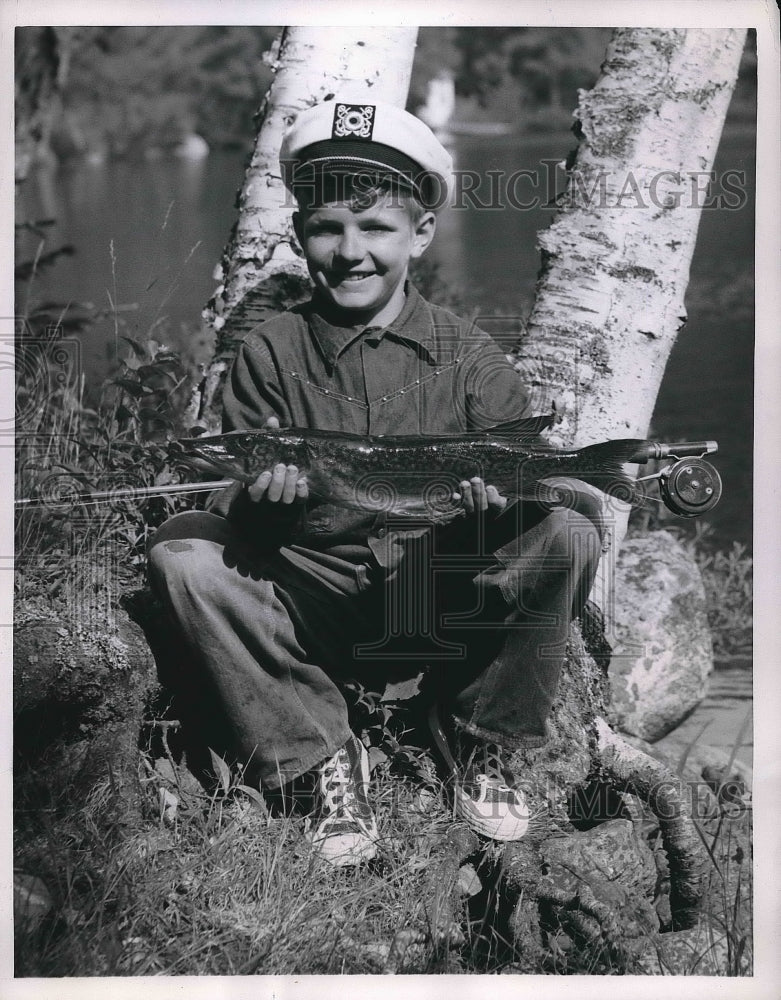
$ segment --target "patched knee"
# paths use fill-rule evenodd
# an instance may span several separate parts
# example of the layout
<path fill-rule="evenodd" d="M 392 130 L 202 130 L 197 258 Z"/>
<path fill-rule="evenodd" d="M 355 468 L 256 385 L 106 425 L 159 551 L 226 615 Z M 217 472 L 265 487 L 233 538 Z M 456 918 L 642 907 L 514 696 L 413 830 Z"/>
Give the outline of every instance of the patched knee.
<path fill-rule="evenodd" d="M 222 566 L 222 547 L 212 541 L 190 537 L 167 537 L 159 532 L 152 541 L 148 551 L 148 565 L 150 575 L 154 581 L 169 587 L 174 584 L 186 585 L 190 589 L 210 586 L 218 566 Z"/>
<path fill-rule="evenodd" d="M 225 519 L 211 513 L 202 511 L 187 511 L 173 516 L 164 522 L 153 535 L 148 547 L 148 551 L 161 544 L 173 540 L 208 539 L 225 545 L 230 535 L 230 527 Z"/>

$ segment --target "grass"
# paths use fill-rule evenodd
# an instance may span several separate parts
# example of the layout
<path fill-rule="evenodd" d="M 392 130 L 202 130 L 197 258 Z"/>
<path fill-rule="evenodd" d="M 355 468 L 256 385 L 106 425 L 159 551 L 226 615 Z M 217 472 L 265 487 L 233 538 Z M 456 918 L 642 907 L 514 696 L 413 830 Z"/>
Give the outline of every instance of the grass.
<path fill-rule="evenodd" d="M 661 936 L 654 941 L 653 953 L 646 956 L 641 965 L 641 972 L 670 975 L 738 977 L 753 975 L 753 923 L 752 812 L 749 792 L 734 797 L 734 783 L 726 782 L 723 786 L 714 788 L 715 799 L 705 800 L 700 795 L 700 803 L 706 807 L 695 822 L 710 863 L 706 872 L 701 916 L 698 926 L 690 930 Z"/>
<path fill-rule="evenodd" d="M 49 331 L 45 338 L 34 337 L 22 328 L 17 338 L 17 357 L 31 359 L 18 373 L 15 496 L 43 501 L 42 505 L 18 510 L 15 524 L 16 600 L 66 601 L 77 604 L 107 597 L 86 593 L 78 578 L 77 567 L 102 562 L 115 568 L 119 579 L 106 581 L 115 591 L 142 582 L 146 542 L 155 528 L 173 513 L 193 505 L 189 497 L 156 497 L 143 501 L 117 499 L 104 504 L 68 503 L 75 494 L 177 482 L 176 474 L 167 464 L 164 436 L 179 431 L 174 417 L 189 379 L 177 357 L 154 340 L 141 345 L 126 338 L 130 349 L 115 378 L 104 387 L 96 409 L 83 405 L 84 380 L 69 360 L 58 366 L 53 359 L 68 354 L 61 342 L 62 331 Z"/>
<path fill-rule="evenodd" d="M 100 794 L 83 809 L 77 821 L 83 835 L 80 858 L 73 846 L 52 845 L 60 877 L 55 886 L 57 916 L 29 935 L 20 935 L 16 975 L 206 975 L 380 972 L 393 960 L 405 971 L 458 972 L 462 965 L 438 945 L 413 943 L 395 960 L 391 952 L 400 932 L 417 929 L 424 941 L 431 881 L 424 876 L 437 861 L 450 820 L 442 805 L 415 809 L 414 788 L 383 781 L 378 806 L 383 861 L 363 871 L 331 869 L 313 856 L 302 836 L 300 815 L 270 815 L 237 789 L 238 780 L 209 796 L 189 779 L 177 793 L 177 813 L 162 819 L 159 790 L 172 785 L 143 757 L 150 819 L 157 812 L 158 820 L 117 847 L 100 840 Z M 86 866 L 102 872 L 99 881 L 86 877 Z"/>
<path fill-rule="evenodd" d="M 707 919 L 704 924 L 711 956 L 715 957 L 714 964 L 729 976 L 751 975 L 753 967 L 753 894 L 751 810 L 748 806 L 738 807 L 730 819 L 723 812 L 716 823 L 709 831 L 710 839 L 707 844 L 714 867 L 710 870 L 706 901 Z M 692 974 L 698 971 L 695 965 L 691 970 Z"/>
<path fill-rule="evenodd" d="M 316 859 L 302 835 L 304 821 L 300 809 L 269 808 L 241 790 L 242 774 L 233 770 L 208 793 L 172 757 L 153 758 L 148 747 L 139 756 L 147 820 L 129 835 L 118 840 L 101 819 L 110 789 L 102 785 L 68 821 L 66 835 L 54 825 L 42 835 L 48 855 L 43 870 L 55 903 L 52 911 L 37 927 L 19 928 L 15 974 L 23 976 L 210 975 L 386 973 L 459 974 L 488 971 L 529 971 L 523 940 L 514 949 L 503 926 L 471 924 L 464 906 L 446 904 L 456 875 L 450 838 L 458 835 L 441 785 L 402 778 L 391 760 L 384 757 L 374 769 L 371 791 L 380 833 L 379 859 L 361 870 L 333 869 Z M 696 930 L 649 938 L 641 965 L 608 965 L 589 948 L 561 953 L 562 935 L 553 928 L 543 935 L 536 971 L 569 974 L 640 972 L 655 974 L 739 976 L 751 973 L 751 810 L 722 795 L 722 806 L 698 824 L 711 859 L 702 921 Z"/>

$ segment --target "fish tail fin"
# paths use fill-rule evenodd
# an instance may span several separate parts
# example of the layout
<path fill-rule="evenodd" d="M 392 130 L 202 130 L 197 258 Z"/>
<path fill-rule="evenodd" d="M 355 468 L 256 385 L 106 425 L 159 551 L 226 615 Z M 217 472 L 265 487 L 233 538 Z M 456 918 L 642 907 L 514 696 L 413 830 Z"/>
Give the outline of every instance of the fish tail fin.
<path fill-rule="evenodd" d="M 633 506 L 641 506 L 646 499 L 642 487 L 622 467 L 629 463 L 643 442 L 637 439 L 623 439 L 590 445 L 571 453 L 567 461 L 558 463 L 554 472 L 541 456 L 542 468 L 537 467 L 534 459 L 523 465 L 521 481 L 515 484 L 515 488 L 506 490 L 504 494 L 548 505 L 566 505 L 565 489 L 545 480 L 553 480 L 564 477 L 579 480 L 594 487 L 610 497 Z"/>
<path fill-rule="evenodd" d="M 566 473 L 568 477 L 579 479 L 595 487 L 609 497 L 634 506 L 642 505 L 645 499 L 645 494 L 641 486 L 636 483 L 634 478 L 626 473 L 623 467 L 629 463 L 644 441 L 638 439 L 621 439 L 595 444 L 579 449 Z"/>

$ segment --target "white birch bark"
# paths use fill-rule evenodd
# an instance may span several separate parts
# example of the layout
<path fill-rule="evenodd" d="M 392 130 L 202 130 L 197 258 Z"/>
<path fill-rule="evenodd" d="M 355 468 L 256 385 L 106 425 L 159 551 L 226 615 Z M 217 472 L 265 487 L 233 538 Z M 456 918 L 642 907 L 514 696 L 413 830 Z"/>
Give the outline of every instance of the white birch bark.
<path fill-rule="evenodd" d="M 556 401 L 562 420 L 555 430 L 559 443 L 580 446 L 609 438 L 646 436 L 668 355 L 685 318 L 684 296 L 701 212 L 707 173 L 711 170 L 737 73 L 745 36 L 745 30 L 655 29 L 618 29 L 611 40 L 599 80 L 590 92 L 581 92 L 575 119 L 580 145 L 569 173 L 563 208 L 548 230 L 539 235 L 543 267 L 528 328 L 517 349 L 537 373 L 543 398 Z"/>
<path fill-rule="evenodd" d="M 686 317 L 684 301 L 705 191 L 736 79 L 745 37 L 745 30 L 655 29 L 618 29 L 611 40 L 599 80 L 590 92 L 580 91 L 575 127 L 580 143 L 569 171 L 562 207 L 549 229 L 539 234 L 542 264 L 535 302 L 525 334 L 516 349 L 543 411 L 555 401 L 561 420 L 550 437 L 555 444 L 581 446 L 610 438 L 646 437 L 668 356 Z M 626 530 L 629 508 L 613 500 L 606 510 L 611 525 L 608 556 L 603 559 L 591 597 L 603 610 L 609 631 L 612 627 L 611 598 L 617 552 Z"/>
<path fill-rule="evenodd" d="M 407 97 L 418 28 L 400 27 L 285 27 L 272 59 L 276 75 L 258 115 L 258 135 L 238 199 L 238 217 L 221 261 L 219 284 L 203 315 L 218 333 L 217 351 L 201 385 L 195 390 L 186 418 L 188 423 L 218 430 L 219 387 L 239 340 L 257 323 L 304 297 L 308 282 L 305 264 L 297 249 L 291 223 L 292 203 L 281 180 L 278 157 L 283 134 L 297 113 L 336 94 L 370 91 L 379 100 L 403 106 Z"/>

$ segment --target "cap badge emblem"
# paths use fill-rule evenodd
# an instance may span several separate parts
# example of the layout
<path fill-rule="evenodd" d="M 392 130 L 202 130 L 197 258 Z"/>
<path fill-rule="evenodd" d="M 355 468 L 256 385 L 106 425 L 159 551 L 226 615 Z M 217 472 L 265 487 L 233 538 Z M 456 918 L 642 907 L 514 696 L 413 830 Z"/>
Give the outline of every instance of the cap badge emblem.
<path fill-rule="evenodd" d="M 375 106 L 369 105 L 355 105 L 338 103 L 335 109 L 332 133 L 332 138 L 352 138 L 371 139 L 374 121 Z"/>

